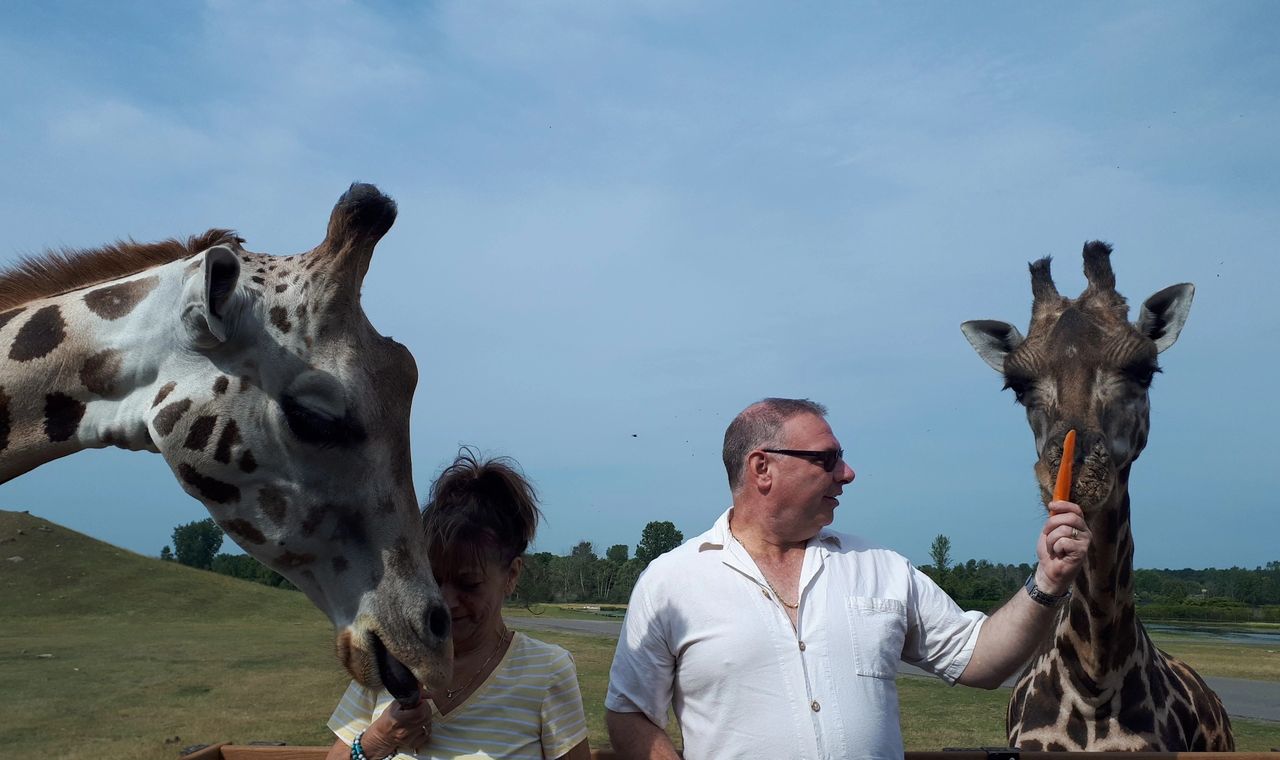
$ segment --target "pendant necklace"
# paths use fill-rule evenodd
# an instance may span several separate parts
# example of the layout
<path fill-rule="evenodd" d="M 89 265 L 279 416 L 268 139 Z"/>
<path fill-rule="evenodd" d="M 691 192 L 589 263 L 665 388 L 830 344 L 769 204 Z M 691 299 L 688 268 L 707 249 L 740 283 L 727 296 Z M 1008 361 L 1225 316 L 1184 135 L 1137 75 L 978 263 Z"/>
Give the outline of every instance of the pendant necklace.
<path fill-rule="evenodd" d="M 788 609 L 798 610 L 798 601 L 794 604 L 788 603 L 774 587 L 767 577 L 761 571 L 761 577 L 763 577 L 766 584 L 778 602 Z M 745 551 L 745 545 L 737 538 L 730 526 L 729 530 L 730 536 L 742 546 Z"/>
<path fill-rule="evenodd" d="M 446 700 L 452 702 L 455 696 L 465 691 L 473 685 L 478 677 L 485 671 L 496 656 L 504 648 L 511 631 L 506 631 L 500 638 L 497 646 L 478 670 L 473 675 L 469 681 L 461 687 L 454 689 L 445 689 L 445 696 Z"/>

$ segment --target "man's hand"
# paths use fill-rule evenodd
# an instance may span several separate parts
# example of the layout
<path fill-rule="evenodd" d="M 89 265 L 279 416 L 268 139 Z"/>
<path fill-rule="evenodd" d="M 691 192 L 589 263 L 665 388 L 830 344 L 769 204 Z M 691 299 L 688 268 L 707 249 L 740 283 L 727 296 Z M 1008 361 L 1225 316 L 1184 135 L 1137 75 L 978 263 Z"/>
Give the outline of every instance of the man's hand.
<path fill-rule="evenodd" d="M 1092 538 L 1078 504 L 1066 501 L 1052 501 L 1048 506 L 1050 512 L 1038 540 L 1036 550 L 1039 562 L 1036 572 L 1036 585 L 1044 592 L 1056 596 L 1065 593 L 1071 586 L 1083 565 Z"/>
<path fill-rule="evenodd" d="M 1019 591 L 984 623 L 969 662 L 957 682 L 990 690 L 998 687 L 1024 664 L 1048 635 L 1059 611 L 1032 600 L 1028 594 Z M 1054 501 L 1049 504 L 1050 514 L 1037 540 L 1038 565 L 1035 574 L 1037 587 L 1048 595 L 1060 596 L 1068 591 L 1083 566 L 1091 538 L 1080 506 L 1066 501 Z"/>
<path fill-rule="evenodd" d="M 423 698 L 414 708 L 404 708 L 396 700 L 367 728 L 361 742 L 367 756 L 373 758 L 392 756 L 397 750 L 409 750 L 415 753 L 427 745 L 431 732 L 431 705 Z"/>

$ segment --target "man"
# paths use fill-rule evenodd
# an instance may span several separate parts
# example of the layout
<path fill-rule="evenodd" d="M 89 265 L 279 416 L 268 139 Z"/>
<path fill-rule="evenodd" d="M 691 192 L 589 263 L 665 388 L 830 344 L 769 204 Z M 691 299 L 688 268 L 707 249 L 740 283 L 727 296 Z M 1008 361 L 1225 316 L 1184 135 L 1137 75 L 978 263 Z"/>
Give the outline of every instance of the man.
<path fill-rule="evenodd" d="M 994 689 L 1019 668 L 1046 637 L 1088 550 L 1089 533 L 1078 505 L 1054 501 L 1036 547 L 1039 563 L 1026 593 L 1020 592 L 991 616 L 961 610 L 937 585 L 898 554 L 828 528 L 843 488 L 856 477 L 825 418 L 826 408 L 812 401 L 770 398 L 749 406 L 728 426 L 723 451 L 734 503 L 709 531 L 651 562 L 633 591 L 610 674 L 606 721 L 614 748 L 625 758 L 678 758 L 664 730 L 668 708 L 673 707 L 683 733 L 685 758 L 903 758 L 895 678 L 899 659 L 919 666 L 952 683 Z"/>

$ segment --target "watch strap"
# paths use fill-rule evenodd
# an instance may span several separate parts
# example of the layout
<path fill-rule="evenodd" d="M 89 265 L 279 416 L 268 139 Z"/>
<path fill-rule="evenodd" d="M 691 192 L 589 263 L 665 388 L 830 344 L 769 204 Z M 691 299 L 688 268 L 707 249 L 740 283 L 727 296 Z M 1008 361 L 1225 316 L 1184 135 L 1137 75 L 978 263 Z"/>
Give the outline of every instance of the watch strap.
<path fill-rule="evenodd" d="M 1047 607 L 1056 607 L 1066 600 L 1070 598 L 1072 592 L 1069 588 L 1066 592 L 1060 595 L 1051 595 L 1039 589 L 1035 582 L 1034 572 L 1027 577 L 1024 587 L 1031 599 L 1037 603 Z"/>

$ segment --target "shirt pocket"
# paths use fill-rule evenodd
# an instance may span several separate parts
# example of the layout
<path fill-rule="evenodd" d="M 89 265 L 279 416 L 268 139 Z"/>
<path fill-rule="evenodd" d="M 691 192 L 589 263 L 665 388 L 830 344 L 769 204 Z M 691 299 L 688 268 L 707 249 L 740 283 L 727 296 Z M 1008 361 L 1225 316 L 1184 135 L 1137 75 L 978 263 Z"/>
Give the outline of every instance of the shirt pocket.
<path fill-rule="evenodd" d="M 895 679 L 906 636 L 906 609 L 904 603 L 895 599 L 851 596 L 846 598 L 846 611 L 852 637 L 855 666 L 858 675 L 886 679 Z"/>

